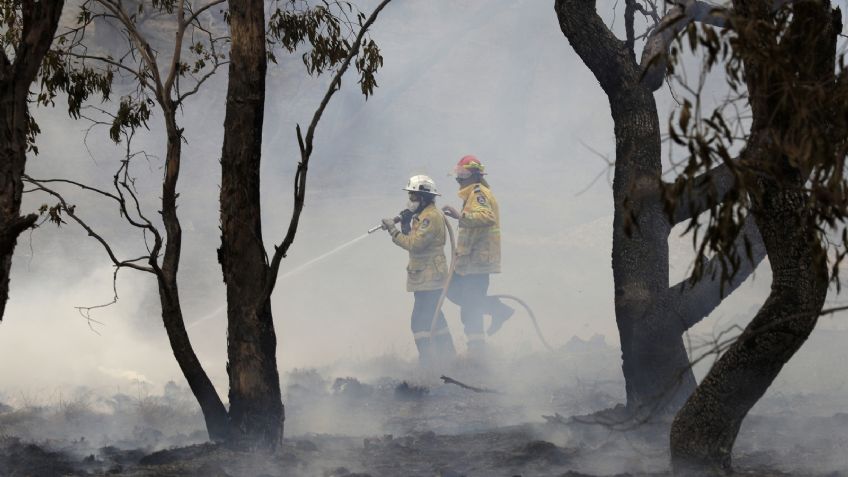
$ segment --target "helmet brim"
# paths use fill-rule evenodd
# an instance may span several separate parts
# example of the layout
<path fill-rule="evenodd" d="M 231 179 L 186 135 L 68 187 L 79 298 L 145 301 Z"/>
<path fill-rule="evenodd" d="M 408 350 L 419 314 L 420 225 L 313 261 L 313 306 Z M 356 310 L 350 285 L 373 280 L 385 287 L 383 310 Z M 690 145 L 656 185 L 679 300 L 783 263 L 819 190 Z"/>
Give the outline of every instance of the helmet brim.
<path fill-rule="evenodd" d="M 414 192 L 431 195 L 434 196 L 441 196 L 441 194 L 437 192 L 433 192 L 422 190 L 407 188 L 403 188 L 402 190 L 410 192 Z"/>

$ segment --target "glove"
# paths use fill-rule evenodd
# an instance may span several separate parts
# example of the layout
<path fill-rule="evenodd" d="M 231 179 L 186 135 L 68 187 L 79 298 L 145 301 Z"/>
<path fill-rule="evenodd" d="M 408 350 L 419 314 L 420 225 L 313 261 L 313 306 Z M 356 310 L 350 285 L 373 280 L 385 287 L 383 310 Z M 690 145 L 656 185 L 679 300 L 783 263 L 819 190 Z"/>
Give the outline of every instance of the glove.
<path fill-rule="evenodd" d="M 401 231 L 404 235 L 408 235 L 411 230 L 411 223 L 412 219 L 415 214 L 407 209 L 403 209 L 399 214 L 400 217 Z"/>
<path fill-rule="evenodd" d="M 383 219 L 382 220 L 382 227 L 383 229 L 388 231 L 390 235 L 394 236 L 397 231 L 398 233 L 398 230 L 395 225 L 394 222 L 394 218 L 385 218 Z"/>

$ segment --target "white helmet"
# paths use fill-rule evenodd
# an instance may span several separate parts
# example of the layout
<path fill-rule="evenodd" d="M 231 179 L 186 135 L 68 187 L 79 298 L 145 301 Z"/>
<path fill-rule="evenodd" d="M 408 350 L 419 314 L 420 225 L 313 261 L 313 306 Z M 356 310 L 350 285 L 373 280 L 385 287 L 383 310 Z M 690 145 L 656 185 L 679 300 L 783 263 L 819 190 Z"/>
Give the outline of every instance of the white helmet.
<path fill-rule="evenodd" d="M 436 189 L 435 183 L 429 176 L 423 175 L 417 175 L 410 178 L 407 185 L 403 190 L 413 192 L 422 192 L 436 196 L 440 196 Z"/>

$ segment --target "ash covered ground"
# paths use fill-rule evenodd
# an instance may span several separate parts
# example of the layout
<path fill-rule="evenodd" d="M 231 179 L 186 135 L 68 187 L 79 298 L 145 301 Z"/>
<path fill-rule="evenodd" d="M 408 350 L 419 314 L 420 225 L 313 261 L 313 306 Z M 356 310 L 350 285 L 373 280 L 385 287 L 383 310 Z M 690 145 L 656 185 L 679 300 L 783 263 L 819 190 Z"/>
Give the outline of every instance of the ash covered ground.
<path fill-rule="evenodd" d="M 668 475 L 667 437 L 662 423 L 618 426 L 587 424 L 571 418 L 614 407 L 624 401 L 624 385 L 619 367 L 619 351 L 598 337 L 593 340 L 574 339 L 555 352 L 505 356 L 494 350 L 485 361 L 461 359 L 438 370 L 422 371 L 413 364 L 391 356 L 372 361 L 323 369 L 298 369 L 285 374 L 286 438 L 281 452 L 273 454 L 235 452 L 206 442 L 202 418 L 191 394 L 172 382 L 159 392 L 139 388 L 133 395 L 121 393 L 105 396 L 83 389 L 51 397 L 49 403 L 32 396 L 5 396 L 0 411 L 0 476 L 118 475 L 135 476 L 497 476 Z M 735 449 L 734 464 L 743 475 L 848 476 L 848 415 L 845 411 L 845 394 L 831 388 L 826 393 L 798 392 L 778 383 L 745 420 Z M 496 391 L 482 394 L 440 381 L 442 373 L 467 384 Z"/>

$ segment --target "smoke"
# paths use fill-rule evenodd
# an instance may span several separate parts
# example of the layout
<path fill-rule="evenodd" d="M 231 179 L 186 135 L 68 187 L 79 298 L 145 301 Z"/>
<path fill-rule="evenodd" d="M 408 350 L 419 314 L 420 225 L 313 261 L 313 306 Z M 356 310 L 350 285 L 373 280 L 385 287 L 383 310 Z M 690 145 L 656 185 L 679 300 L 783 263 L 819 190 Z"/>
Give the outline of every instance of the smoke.
<path fill-rule="evenodd" d="M 605 95 L 562 35 L 549 2 L 470 0 L 437 6 L 427 2 L 392 2 L 371 31 L 385 58 L 374 97 L 363 100 L 353 75 L 347 76 L 319 124 L 308 180 L 305 209 L 294 245 L 284 261 L 273 299 L 279 364 L 287 396 L 289 435 L 323 432 L 362 435 L 430 429 L 451 433 L 541 420 L 542 413 L 585 414 L 623 401 L 610 261 L 612 197 L 604 157 L 614 158 L 613 128 Z M 14 395 L 48 395 L 83 385 L 102 396 L 144 387 L 158 391 L 169 381 L 183 382 L 162 327 L 155 281 L 143 273 L 122 270 L 117 280 L 118 303 L 91 311 L 91 323 L 74 308 L 112 301 L 112 270 L 101 247 L 73 225 L 45 224 L 19 241 L 12 276 L 12 296 L 0 329 L 0 400 L 15 404 Z M 454 378 L 500 390 L 504 394 L 471 400 L 460 391 L 441 386 L 437 375 L 417 370 L 410 324 L 412 295 L 405 291 L 406 255 L 381 230 L 305 268 L 298 268 L 352 240 L 405 206 L 406 194 L 401 190 L 409 176 L 421 173 L 433 176 L 443 195 L 437 203 L 458 205 L 453 181 L 446 175 L 462 155 L 475 153 L 487 167 L 489 181 L 502 209 L 503 273 L 493 278 L 490 292 L 517 295 L 532 305 L 547 339 L 559 352 L 545 355 L 527 317 L 521 309 L 490 342 L 495 357 L 485 370 L 457 364 Z M 179 278 L 185 318 L 196 351 L 222 397 L 227 390 L 225 294 L 215 250 L 220 242 L 217 201 L 226 76 L 224 71 L 186 106 L 179 120 L 186 134 L 179 200 L 184 249 Z M 308 123 L 330 79 L 309 78 L 296 55 L 269 69 L 263 149 L 263 234 L 268 251 L 283 238 L 291 212 L 293 177 L 298 158 L 294 125 Z M 845 381 L 838 367 L 846 324 L 836 317 L 823 319 L 810 342 L 790 364 L 754 412 L 779 413 L 799 405 L 798 396 L 812 396 L 816 404 L 804 405 L 804 413 L 823 416 L 844 411 Z M 40 155 L 29 162 L 28 173 L 35 177 L 66 177 L 107 188 L 123 152 L 96 128 L 83 144 L 85 124 L 69 120 L 59 108 L 37 110 Z M 746 323 L 767 294 L 771 282 L 766 261 L 753 277 L 689 334 L 692 343 L 700 343 L 736 323 Z M 122 258 L 144 254 L 144 237 L 121 220 L 114 205 L 72 189 L 66 189 L 77 210 L 109 238 Z M 153 121 L 134 144 L 153 155 L 133 166 L 146 214 L 157 217 L 164 143 L 161 125 Z M 692 260 L 690 239 L 671 234 L 671 283 L 686 278 Z M 426 405 L 395 399 L 394 390 L 404 379 L 431 390 Z M 444 308 L 458 350 L 465 351 L 458 308 L 446 301 Z M 334 388 L 337 378 L 355 377 L 362 385 L 356 392 L 343 384 Z M 27 194 L 23 210 L 32 210 L 49 199 Z M 674 106 L 668 92 L 660 92 L 662 109 Z M 613 1 L 602 4 L 604 18 L 611 18 Z M 695 369 L 703 377 L 710 359 Z M 420 419 L 391 419 L 419 413 Z M 375 402 L 363 411 L 364 396 Z M 448 412 L 442 406 L 466 403 Z"/>

